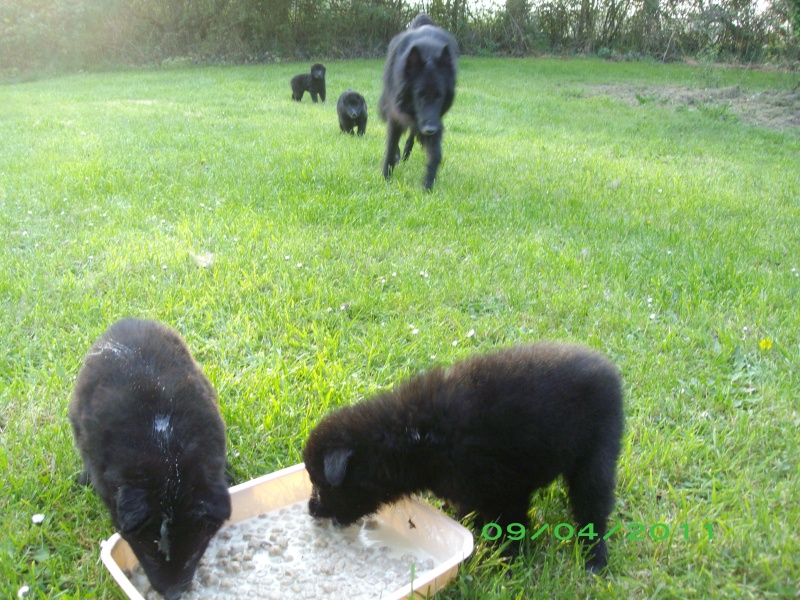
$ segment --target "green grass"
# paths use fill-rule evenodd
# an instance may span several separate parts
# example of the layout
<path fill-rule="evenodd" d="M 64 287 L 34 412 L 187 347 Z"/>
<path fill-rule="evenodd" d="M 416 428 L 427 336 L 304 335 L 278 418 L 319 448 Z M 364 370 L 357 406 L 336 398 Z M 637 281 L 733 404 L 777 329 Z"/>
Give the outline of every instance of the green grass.
<path fill-rule="evenodd" d="M 329 62 L 326 104 L 292 103 L 287 80 L 309 66 L 301 64 L 84 74 L 0 87 L 0 466 L 5 481 L 0 499 L 0 597 L 13 599 L 22 585 L 30 586 L 29 598 L 120 598 L 98 558 L 99 541 L 112 534 L 111 522 L 93 493 L 73 485 L 80 468 L 65 413 L 74 378 L 90 344 L 118 317 L 143 316 L 161 319 L 181 332 L 219 391 L 234 471 L 241 481 L 299 462 L 305 436 L 327 410 L 355 402 L 420 370 L 506 345 L 553 338 L 580 342 L 607 352 L 625 376 L 627 428 L 619 469 L 618 502 L 610 524 L 626 524 L 610 539 L 610 572 L 600 579 L 584 576 L 574 543 L 543 534 L 507 574 L 491 545 L 481 543 L 443 598 L 780 598 L 797 594 L 800 391 L 800 135 L 714 119 L 697 108 L 627 103 L 590 92 L 597 84 L 705 85 L 708 68 L 572 60 L 463 58 L 455 106 L 445 119 L 444 160 L 432 194 L 422 192 L 423 154 L 418 147 L 387 184 L 379 174 L 385 132 L 376 114 L 382 61 Z M 334 102 L 347 86 L 363 92 L 371 110 L 364 139 L 339 134 Z M 532 505 L 533 526 L 572 522 L 561 484 L 540 492 Z M 717 69 L 714 81 L 755 91 L 781 88 L 783 73 Z M 674 537 L 663 541 L 626 539 L 630 522 L 669 524 Z M 30 522 L 34 513 L 46 515 L 41 526 Z M 713 541 L 702 527 L 713 523 Z"/>

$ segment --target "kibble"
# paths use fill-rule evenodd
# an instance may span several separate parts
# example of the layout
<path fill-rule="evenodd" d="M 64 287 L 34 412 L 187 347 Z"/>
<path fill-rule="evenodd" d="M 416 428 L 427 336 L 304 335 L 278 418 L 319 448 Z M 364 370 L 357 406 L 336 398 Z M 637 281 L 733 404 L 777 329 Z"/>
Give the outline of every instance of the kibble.
<path fill-rule="evenodd" d="M 329 522 L 316 520 L 308 515 L 306 501 L 222 528 L 211 542 L 199 566 L 191 589 L 182 596 L 182 600 L 231 600 L 244 597 L 265 600 L 273 598 L 290 599 L 317 599 L 346 598 L 350 600 L 371 600 L 389 594 L 411 581 L 412 564 L 416 578 L 436 565 L 434 559 L 419 549 L 403 546 L 399 548 L 387 539 L 392 531 L 376 519 L 368 519 L 360 526 L 352 526 L 343 530 L 332 526 Z M 138 564 L 128 577 L 147 600 L 160 600 L 161 596 L 154 592 Z"/>

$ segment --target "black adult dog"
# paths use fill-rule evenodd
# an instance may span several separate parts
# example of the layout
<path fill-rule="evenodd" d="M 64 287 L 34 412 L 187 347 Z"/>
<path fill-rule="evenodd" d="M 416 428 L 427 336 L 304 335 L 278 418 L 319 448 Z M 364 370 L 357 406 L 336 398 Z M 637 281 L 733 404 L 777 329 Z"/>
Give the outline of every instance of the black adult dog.
<path fill-rule="evenodd" d="M 494 521 L 504 532 L 510 523 L 527 524 L 531 494 L 563 474 L 575 517 L 580 527 L 592 526 L 596 543 L 588 556 L 587 569 L 595 573 L 607 565 L 607 548 L 603 538 L 614 502 L 615 473 L 623 426 L 621 381 L 617 368 L 602 355 L 582 346 L 542 342 L 534 345 L 512 348 L 461 362 L 446 370 L 434 369 L 368 401 L 341 409 L 326 416 L 308 437 L 303 456 L 313 487 L 309 508 L 311 515 L 346 525 L 406 495 L 427 490 L 453 503 L 460 516 L 475 511 L 480 525 Z"/>
<path fill-rule="evenodd" d="M 215 391 L 178 334 L 158 321 L 125 319 L 112 325 L 90 349 L 77 378 L 69 409 L 76 445 L 84 462 L 83 483 L 90 482 L 111 513 L 112 520 L 134 552 L 154 588 L 168 600 L 176 600 L 189 587 L 198 564 L 210 540 L 231 513 L 231 501 L 226 483 L 225 428 L 218 408 Z"/>
<path fill-rule="evenodd" d="M 383 91 L 379 101 L 380 117 L 387 122 L 387 145 L 382 170 L 384 178 L 388 178 L 400 159 L 399 140 L 405 131 L 411 129 L 402 156 L 405 161 L 411 153 L 415 136 L 426 150 L 426 172 L 423 184 L 428 191 L 432 188 L 442 156 L 441 145 L 443 130 L 442 118 L 454 101 L 457 69 L 457 47 L 455 41 L 447 31 L 434 25 L 430 17 L 421 13 L 413 20 L 408 29 L 395 36 L 390 42 L 383 78 Z"/>
<path fill-rule="evenodd" d="M 357 92 L 349 89 L 341 94 L 337 102 L 337 111 L 341 132 L 353 134 L 357 126 L 358 136 L 364 136 L 368 117 L 366 101 L 363 96 Z"/>
<path fill-rule="evenodd" d="M 414 29 L 420 27 L 424 25 L 436 25 L 432 18 L 428 15 L 424 13 L 420 13 L 408 24 L 407 29 Z"/>
<path fill-rule="evenodd" d="M 318 96 L 324 103 L 326 99 L 326 84 L 325 79 L 326 69 L 324 65 L 317 63 L 311 67 L 310 73 L 299 74 L 293 77 L 290 83 L 292 90 L 292 100 L 301 101 L 303 96 L 306 91 L 310 93 L 312 101 L 316 103 Z"/>

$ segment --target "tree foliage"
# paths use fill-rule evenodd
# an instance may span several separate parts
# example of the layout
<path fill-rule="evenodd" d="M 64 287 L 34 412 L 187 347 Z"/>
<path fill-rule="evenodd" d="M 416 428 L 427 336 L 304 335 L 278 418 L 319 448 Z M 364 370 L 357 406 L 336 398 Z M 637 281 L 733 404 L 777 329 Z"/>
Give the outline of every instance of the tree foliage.
<path fill-rule="evenodd" d="M 508 0 L 504 1 L 434 0 L 411 2 L 396 0 L 18 0 L 0 3 L 0 71 L 84 68 L 106 64 L 145 64 L 170 60 L 231 61 L 235 62 L 384 55 L 389 39 L 422 10 L 455 35 L 463 53 L 526 54 L 539 51 L 563 51 L 657 57 L 662 60 L 685 55 L 740 60 L 782 59 L 795 60 L 800 56 L 800 0 Z"/>

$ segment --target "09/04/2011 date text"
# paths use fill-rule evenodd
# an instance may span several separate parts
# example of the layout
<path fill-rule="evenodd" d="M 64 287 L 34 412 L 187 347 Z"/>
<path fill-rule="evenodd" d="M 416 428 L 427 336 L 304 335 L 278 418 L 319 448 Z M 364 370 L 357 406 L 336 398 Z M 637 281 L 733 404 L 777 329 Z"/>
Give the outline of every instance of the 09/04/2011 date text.
<path fill-rule="evenodd" d="M 624 539 L 636 541 L 642 541 L 649 538 L 655 541 L 662 541 L 671 538 L 671 531 L 668 525 L 664 523 L 657 523 L 648 528 L 644 524 L 636 522 L 626 523 L 627 524 L 618 523 L 611 528 L 603 535 L 603 539 L 607 540 L 624 526 L 627 531 Z M 593 540 L 600 536 L 595 531 L 592 523 L 587 524 L 576 533 L 574 527 L 568 523 L 561 523 L 552 527 L 552 533 L 558 539 L 564 541 L 575 537 Z M 520 523 L 511 523 L 506 528 L 505 534 L 508 539 L 516 541 L 526 538 L 528 533 L 526 527 Z M 502 527 L 495 523 L 487 523 L 482 530 L 482 535 L 485 539 L 493 541 L 504 535 Z M 677 527 L 675 537 L 682 536 L 685 541 L 690 541 L 690 525 L 685 523 Z M 545 533 L 551 526 L 546 523 L 540 527 L 529 537 L 533 540 Z M 702 527 L 709 541 L 713 539 L 713 525 L 709 523 Z"/>

